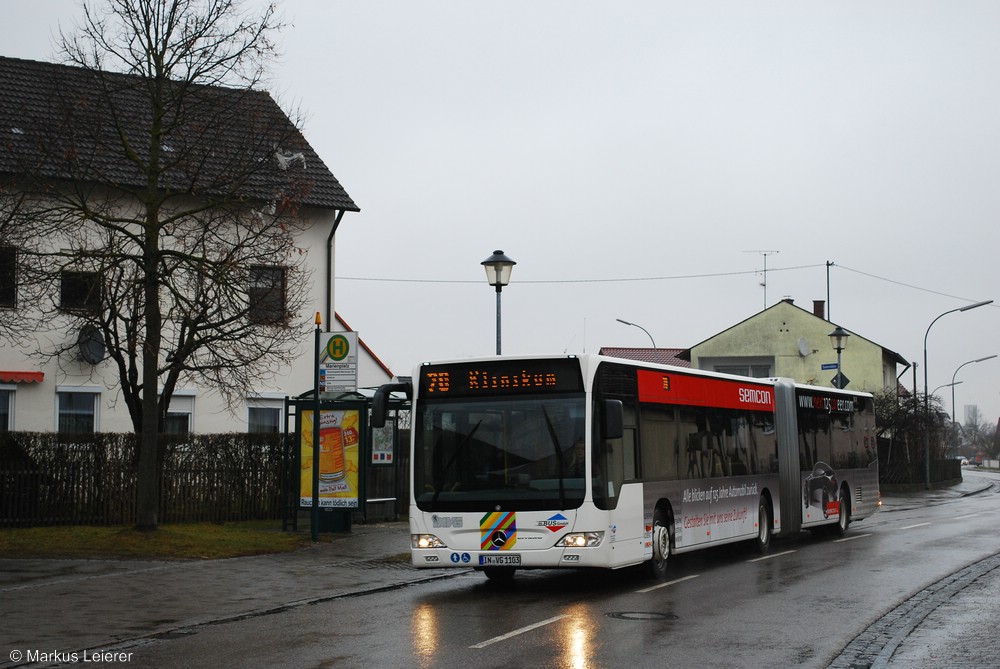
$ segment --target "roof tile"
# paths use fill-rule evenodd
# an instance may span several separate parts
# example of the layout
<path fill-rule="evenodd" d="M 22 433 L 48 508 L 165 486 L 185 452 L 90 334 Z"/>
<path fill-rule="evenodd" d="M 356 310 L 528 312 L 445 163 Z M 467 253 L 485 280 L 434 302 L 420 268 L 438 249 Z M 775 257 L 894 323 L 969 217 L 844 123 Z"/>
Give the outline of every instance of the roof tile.
<path fill-rule="evenodd" d="M 16 178 L 27 176 L 115 186 L 127 190 L 142 189 L 146 181 L 142 164 L 150 158 L 152 115 L 145 78 L 56 64 L 0 57 L 0 173 Z M 360 211 L 351 198 L 291 120 L 265 91 L 193 85 L 175 81 L 169 90 L 177 104 L 169 107 L 163 117 L 165 128 L 162 156 L 165 169 L 158 185 L 162 190 L 269 203 L 284 199 L 319 208 Z"/>
<path fill-rule="evenodd" d="M 634 348 L 612 347 L 602 347 L 599 352 L 602 355 L 632 360 L 690 368 L 690 361 L 681 359 L 677 356 L 686 349 L 674 348 Z"/>

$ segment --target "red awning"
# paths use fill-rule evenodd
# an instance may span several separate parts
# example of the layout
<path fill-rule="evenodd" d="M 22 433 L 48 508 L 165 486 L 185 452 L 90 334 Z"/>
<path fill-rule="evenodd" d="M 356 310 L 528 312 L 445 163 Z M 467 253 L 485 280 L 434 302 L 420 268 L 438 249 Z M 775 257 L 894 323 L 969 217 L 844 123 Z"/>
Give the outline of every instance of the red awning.
<path fill-rule="evenodd" d="M 44 377 L 44 373 L 35 371 L 0 371 L 0 383 L 29 383 L 42 382 Z"/>

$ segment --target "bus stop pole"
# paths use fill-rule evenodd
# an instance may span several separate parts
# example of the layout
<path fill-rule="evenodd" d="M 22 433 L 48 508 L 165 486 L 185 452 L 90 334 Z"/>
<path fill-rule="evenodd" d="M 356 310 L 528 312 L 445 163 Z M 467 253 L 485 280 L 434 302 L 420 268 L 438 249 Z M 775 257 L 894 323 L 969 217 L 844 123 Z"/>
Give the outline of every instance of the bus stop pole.
<path fill-rule="evenodd" d="M 313 388 L 314 396 L 313 419 L 312 452 L 313 450 L 312 478 L 311 538 L 313 542 L 318 542 L 319 538 L 319 480 L 320 458 L 320 377 L 319 366 L 320 362 L 321 316 L 320 312 L 316 312 L 314 371 L 314 384 Z"/>

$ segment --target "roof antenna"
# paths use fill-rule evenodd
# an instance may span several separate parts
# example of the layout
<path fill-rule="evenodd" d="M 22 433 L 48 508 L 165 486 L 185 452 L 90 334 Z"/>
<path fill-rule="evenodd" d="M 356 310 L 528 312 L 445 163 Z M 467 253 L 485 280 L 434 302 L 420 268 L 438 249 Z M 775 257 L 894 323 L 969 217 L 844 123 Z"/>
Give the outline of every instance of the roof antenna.
<path fill-rule="evenodd" d="M 763 256 L 763 272 L 762 270 L 763 279 L 760 284 L 763 289 L 763 308 L 767 309 L 767 256 L 779 253 L 779 250 L 748 250 L 744 253 L 756 253 Z"/>

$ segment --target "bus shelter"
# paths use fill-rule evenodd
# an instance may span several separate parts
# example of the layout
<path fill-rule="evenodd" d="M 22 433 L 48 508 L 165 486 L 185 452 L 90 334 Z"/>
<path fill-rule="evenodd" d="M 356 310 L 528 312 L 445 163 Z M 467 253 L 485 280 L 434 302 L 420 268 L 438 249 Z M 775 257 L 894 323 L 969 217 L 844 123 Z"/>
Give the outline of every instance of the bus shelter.
<path fill-rule="evenodd" d="M 398 516 L 401 500 L 406 501 L 406 468 L 409 401 L 401 397 L 389 399 L 390 419 L 383 428 L 371 428 L 370 418 L 373 390 L 362 389 L 330 397 L 321 394 L 318 402 L 313 390 L 285 400 L 285 433 L 282 472 L 283 530 L 297 531 L 301 522 L 306 518 L 315 541 L 319 532 L 349 532 L 354 518 L 367 522 L 369 511 L 377 506 L 390 506 L 393 518 Z"/>

